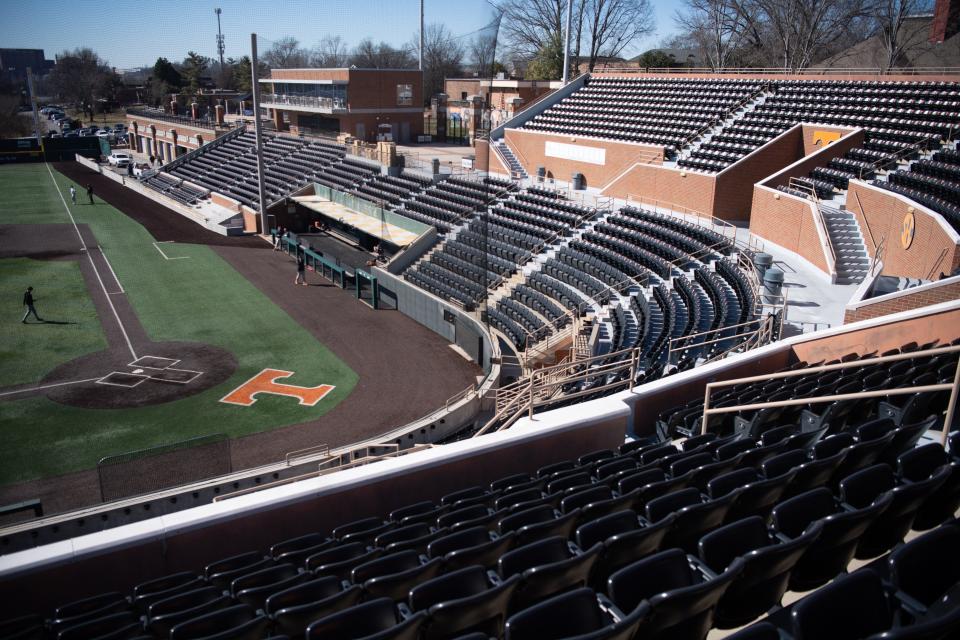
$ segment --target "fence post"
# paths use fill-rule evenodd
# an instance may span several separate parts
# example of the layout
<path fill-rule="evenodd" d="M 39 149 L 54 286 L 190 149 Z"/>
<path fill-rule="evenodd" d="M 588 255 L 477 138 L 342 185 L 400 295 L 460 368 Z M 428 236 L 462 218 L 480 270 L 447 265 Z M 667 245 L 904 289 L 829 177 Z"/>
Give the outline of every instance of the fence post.
<path fill-rule="evenodd" d="M 636 374 L 637 364 L 637 350 L 633 349 L 631 353 L 630 378 L 629 389 L 631 392 L 634 390 Z"/>
<path fill-rule="evenodd" d="M 528 416 L 532 421 L 534 410 L 533 412 L 534 400 L 534 379 L 536 376 L 535 372 L 531 374 L 529 386 L 529 397 Z"/>
<path fill-rule="evenodd" d="M 946 447 L 949 433 L 955 413 L 958 396 L 958 388 L 960 388 L 960 355 L 959 353 L 953 383 L 953 385 L 948 403 L 941 441 L 942 445 Z"/>

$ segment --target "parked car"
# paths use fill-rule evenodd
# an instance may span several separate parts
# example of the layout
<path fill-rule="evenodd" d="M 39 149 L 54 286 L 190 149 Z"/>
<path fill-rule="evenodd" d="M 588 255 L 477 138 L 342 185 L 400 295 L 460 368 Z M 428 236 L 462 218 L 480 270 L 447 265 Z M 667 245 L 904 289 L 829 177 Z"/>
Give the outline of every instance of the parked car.
<path fill-rule="evenodd" d="M 108 164 L 119 167 L 127 167 L 133 160 L 132 153 L 121 151 L 113 151 L 108 158 Z"/>
<path fill-rule="evenodd" d="M 149 164 L 143 163 L 138 163 L 140 164 L 135 164 L 133 170 L 133 174 L 137 177 L 142 177 L 143 173 L 150 170 Z"/>

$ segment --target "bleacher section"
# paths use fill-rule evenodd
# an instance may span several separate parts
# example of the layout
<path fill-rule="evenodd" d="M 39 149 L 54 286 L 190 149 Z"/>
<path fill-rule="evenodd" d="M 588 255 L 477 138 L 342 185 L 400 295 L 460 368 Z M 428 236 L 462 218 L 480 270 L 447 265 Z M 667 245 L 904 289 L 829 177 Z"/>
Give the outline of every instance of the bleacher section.
<path fill-rule="evenodd" d="M 169 560 L 181 570 L 165 574 L 159 563 L 152 579 L 43 610 L 10 611 L 0 625 L 4 638 L 124 638 L 253 640 L 279 636 L 310 639 L 368 637 L 424 640 L 475 637 L 526 640 L 567 637 L 704 640 L 711 629 L 730 630 L 765 619 L 732 638 L 953 638 L 960 632 L 960 611 L 954 601 L 960 570 L 955 554 L 960 535 L 954 516 L 960 504 L 960 433 L 951 435 L 948 448 L 925 438 L 928 428 L 938 427 L 940 392 L 901 397 L 902 403 L 866 398 L 841 419 L 813 428 L 779 420 L 759 424 L 755 416 L 738 418 L 734 433 L 712 431 L 680 441 L 638 440 L 517 472 L 431 500 L 423 499 L 434 487 L 411 490 L 407 505 L 321 531 L 292 535 L 284 517 L 275 520 L 268 543 L 238 555 L 217 558 L 215 547 L 177 548 Z M 878 374 L 906 376 L 911 385 L 956 365 L 956 356 L 918 355 L 901 361 L 900 372 L 870 364 L 835 372 L 834 380 L 819 385 L 813 372 L 792 379 L 797 385 L 816 384 L 825 392 Z M 729 389 L 738 402 L 773 400 L 780 392 L 771 385 L 750 383 Z M 662 416 L 670 424 L 697 423 L 700 410 L 692 403 Z M 845 575 L 853 559 L 867 563 L 864 569 Z M 787 590 L 798 596 L 781 608 Z M 912 354 L 914 343 L 896 351 Z"/>
<path fill-rule="evenodd" d="M 548 109 L 523 125 L 522 129 L 558 134 L 590 137 L 663 146 L 667 157 L 686 145 L 704 130 L 717 124 L 733 108 L 755 95 L 761 88 L 761 83 L 754 80 L 717 80 L 592 77 L 583 88 Z"/>
<path fill-rule="evenodd" d="M 678 166 L 710 172 L 720 171 L 789 128 L 801 122 L 865 128 L 867 135 L 864 148 L 852 150 L 832 168 L 836 173 L 812 176 L 844 188 L 849 177 L 869 179 L 874 168 L 888 163 L 894 154 L 917 143 L 950 139 L 960 126 L 960 94 L 957 83 L 937 82 L 869 82 L 818 80 L 769 81 L 764 89 L 770 94 L 751 111 L 738 117 L 685 158 L 678 160 Z"/>
<path fill-rule="evenodd" d="M 269 132 L 264 132 L 264 152 L 265 186 L 268 199 L 271 203 L 295 190 L 315 181 L 322 184 L 349 191 L 378 171 L 371 165 L 345 156 L 345 146 L 317 138 L 297 138 Z M 230 197 L 252 208 L 259 208 L 254 133 L 244 132 L 223 143 L 212 143 L 210 148 L 190 157 L 186 162 L 175 162 L 167 173 L 175 179 L 186 180 L 201 187 Z M 157 188 L 155 184 L 145 181 L 148 187 Z"/>
<path fill-rule="evenodd" d="M 162 172 L 158 172 L 143 180 L 142 184 L 185 205 L 194 205 L 209 196 L 210 191 L 192 186 L 186 181 Z"/>

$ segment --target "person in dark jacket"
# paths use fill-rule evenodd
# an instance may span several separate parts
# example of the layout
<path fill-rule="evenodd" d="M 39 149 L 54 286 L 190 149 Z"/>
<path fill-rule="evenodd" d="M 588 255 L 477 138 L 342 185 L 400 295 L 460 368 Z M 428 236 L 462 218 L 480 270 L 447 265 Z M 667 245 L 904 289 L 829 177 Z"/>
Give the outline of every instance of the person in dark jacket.
<path fill-rule="evenodd" d="M 34 306 L 35 300 L 32 293 L 34 287 L 30 286 L 25 292 L 23 298 L 23 304 L 27 309 L 22 319 L 22 323 L 27 324 L 27 317 L 32 313 L 39 323 L 44 321 L 40 318 Z"/>
<path fill-rule="evenodd" d="M 94 190 L 92 184 L 88 184 L 86 189 L 90 202 L 91 205 L 95 204 L 94 199 Z"/>
<path fill-rule="evenodd" d="M 298 251 L 297 258 L 297 275 L 295 280 L 295 284 L 301 284 L 305 286 L 307 285 L 305 278 L 305 257 L 303 252 Z"/>

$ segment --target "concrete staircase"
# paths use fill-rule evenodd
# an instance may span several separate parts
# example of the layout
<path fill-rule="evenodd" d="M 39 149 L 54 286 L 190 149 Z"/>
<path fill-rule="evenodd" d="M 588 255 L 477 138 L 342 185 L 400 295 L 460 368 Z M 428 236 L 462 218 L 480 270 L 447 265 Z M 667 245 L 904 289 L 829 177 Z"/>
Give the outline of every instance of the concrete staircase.
<path fill-rule="evenodd" d="M 834 208 L 820 203 L 820 209 L 827 228 L 827 232 L 836 257 L 837 284 L 860 284 L 868 274 L 870 259 L 866 251 L 864 238 L 854 215 L 848 211 Z"/>
<path fill-rule="evenodd" d="M 688 158 L 705 143 L 711 141 L 715 135 L 721 134 L 725 128 L 733 124 L 745 115 L 764 103 L 768 97 L 775 94 L 771 91 L 762 89 L 753 96 L 751 100 L 706 131 L 689 146 L 680 151 L 675 160 Z"/>
<path fill-rule="evenodd" d="M 495 150 L 508 165 L 513 175 L 522 179 L 527 179 L 529 177 L 522 165 L 502 139 L 491 141 Z"/>

